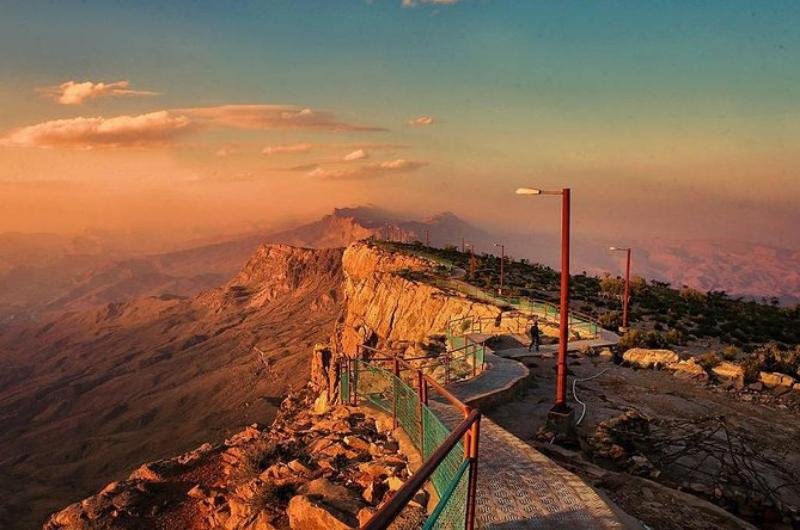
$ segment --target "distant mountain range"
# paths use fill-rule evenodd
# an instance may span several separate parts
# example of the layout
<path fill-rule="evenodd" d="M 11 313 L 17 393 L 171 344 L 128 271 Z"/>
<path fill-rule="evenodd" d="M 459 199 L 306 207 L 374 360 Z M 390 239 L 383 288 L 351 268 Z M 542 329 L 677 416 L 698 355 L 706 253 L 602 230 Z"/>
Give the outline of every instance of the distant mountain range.
<path fill-rule="evenodd" d="M 0 235 L 0 325 L 33 320 L 64 311 L 76 311 L 143 296 L 173 295 L 190 296 L 219 284 L 230 278 L 261 243 L 280 243 L 303 247 L 334 248 L 368 237 L 406 241 L 429 239 L 434 246 L 461 245 L 462 238 L 473 245 L 477 252 L 498 252 L 493 243 L 503 241 L 507 254 L 558 267 L 559 243 L 557 235 L 491 233 L 466 222 L 449 211 L 422 220 L 407 219 L 374 207 L 340 208 L 316 221 L 283 231 L 253 233 L 166 253 L 117 257 L 100 242 L 91 238 L 66 238 L 44 234 L 32 235 Z M 781 303 L 792 304 L 800 301 L 800 251 L 739 242 L 685 241 L 652 240 L 627 243 L 634 247 L 633 273 L 681 286 L 685 284 L 705 290 L 724 290 L 730 294 L 761 298 L 777 297 Z M 621 274 L 620 256 L 606 252 L 607 245 L 621 242 L 577 238 L 573 242 L 572 271 Z"/>

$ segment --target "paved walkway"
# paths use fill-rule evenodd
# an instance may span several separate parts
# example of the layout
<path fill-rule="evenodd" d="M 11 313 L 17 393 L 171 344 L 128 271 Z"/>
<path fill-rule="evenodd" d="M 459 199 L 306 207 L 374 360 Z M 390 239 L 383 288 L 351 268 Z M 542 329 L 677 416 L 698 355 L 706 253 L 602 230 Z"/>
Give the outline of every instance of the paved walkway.
<path fill-rule="evenodd" d="M 627 528 L 611 506 L 592 488 L 578 477 L 562 468 L 529 445 L 484 416 L 481 422 L 478 480 L 477 527 L 483 529 L 502 530 L 553 529 L 601 530 Z M 501 392 L 527 374 L 528 370 L 518 362 L 496 356 L 487 352 L 486 359 L 489 369 L 475 379 L 452 384 L 447 387 L 463 401 L 473 401 L 495 392 Z M 462 419 L 454 408 L 443 402 L 432 400 L 431 405 L 437 415 L 449 426 L 454 427 Z"/>
<path fill-rule="evenodd" d="M 611 331 L 600 329 L 596 338 L 591 339 L 568 341 L 567 351 L 572 352 L 582 351 L 588 348 L 598 348 L 607 347 L 615 345 L 619 342 L 619 336 Z M 527 346 L 503 350 L 496 355 L 511 359 L 534 356 L 551 357 L 555 357 L 558 352 L 558 344 L 553 344 L 541 345 L 539 352 L 532 352 L 528 351 Z M 490 335 L 478 334 L 470 335 L 471 340 L 478 342 L 488 339 Z M 531 338 L 521 335 L 511 335 L 521 343 L 528 343 Z"/>

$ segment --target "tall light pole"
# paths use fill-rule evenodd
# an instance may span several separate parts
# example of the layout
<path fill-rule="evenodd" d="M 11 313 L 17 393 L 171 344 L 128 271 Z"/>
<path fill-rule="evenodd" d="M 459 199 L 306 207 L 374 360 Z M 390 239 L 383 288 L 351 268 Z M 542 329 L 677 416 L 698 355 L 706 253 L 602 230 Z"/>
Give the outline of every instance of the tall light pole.
<path fill-rule="evenodd" d="M 468 263 L 469 267 L 469 274 L 470 278 L 473 278 L 475 273 L 474 246 L 470 243 L 465 243 L 465 249 L 468 248 L 470 256 Z"/>
<path fill-rule="evenodd" d="M 569 414 L 571 410 L 566 401 L 567 374 L 566 363 L 566 358 L 568 342 L 569 309 L 569 272 L 570 250 L 570 188 L 565 188 L 558 190 L 542 190 L 534 188 L 518 188 L 515 194 L 524 196 L 545 195 L 558 195 L 562 196 L 561 219 L 561 265 L 560 310 L 560 335 L 557 368 L 556 395 L 554 405 L 550 412 L 560 415 Z"/>
<path fill-rule="evenodd" d="M 465 239 L 462 235 L 461 242 L 461 252 L 464 253 L 466 252 L 466 246 Z"/>
<path fill-rule="evenodd" d="M 619 330 L 626 333 L 628 329 L 630 288 L 630 278 L 631 256 L 631 247 L 619 247 L 611 246 L 608 251 L 622 251 L 626 252 L 626 263 L 624 283 L 623 304 L 623 309 L 622 326 Z"/>
<path fill-rule="evenodd" d="M 500 283 L 498 291 L 498 294 L 501 295 L 503 294 L 504 281 L 504 268 L 505 252 L 505 248 L 504 244 L 495 243 L 494 246 L 501 248 L 500 271 Z"/>
<path fill-rule="evenodd" d="M 430 229 L 428 228 L 426 228 L 426 246 L 429 247 L 430 247 Z"/>

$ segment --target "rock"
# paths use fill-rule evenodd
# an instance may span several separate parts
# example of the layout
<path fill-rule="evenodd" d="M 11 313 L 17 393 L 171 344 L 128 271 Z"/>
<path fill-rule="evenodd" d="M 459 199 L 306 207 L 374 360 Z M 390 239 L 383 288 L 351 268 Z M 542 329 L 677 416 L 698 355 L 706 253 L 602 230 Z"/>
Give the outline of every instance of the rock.
<path fill-rule="evenodd" d="M 321 415 L 329 411 L 328 392 L 323 390 L 314 402 L 312 409 L 312 413 L 316 415 Z"/>
<path fill-rule="evenodd" d="M 354 436 L 344 436 L 344 443 L 348 445 L 351 448 L 359 452 L 366 453 L 370 453 L 370 443 L 366 441 L 361 438 Z"/>
<path fill-rule="evenodd" d="M 287 464 L 287 467 L 294 472 L 298 474 L 305 475 L 307 476 L 312 474 L 312 471 L 298 460 L 294 459 Z"/>
<path fill-rule="evenodd" d="M 693 358 L 690 359 L 677 362 L 668 365 L 668 369 L 673 370 L 673 375 L 676 377 L 706 382 L 709 378 L 709 376 L 705 369 Z"/>
<path fill-rule="evenodd" d="M 609 362 L 613 361 L 614 357 L 613 351 L 609 350 L 611 349 L 605 348 L 599 352 L 598 357 L 599 360 L 605 362 Z"/>
<path fill-rule="evenodd" d="M 722 363 L 712 368 L 712 373 L 718 378 L 725 382 L 731 383 L 737 388 L 744 388 L 744 370 L 742 366 L 724 360 Z"/>
<path fill-rule="evenodd" d="M 626 351 L 623 355 L 623 360 L 629 364 L 643 368 L 656 368 L 660 366 L 664 366 L 678 362 L 679 358 L 677 354 L 670 350 L 658 349 L 633 348 Z"/>
<path fill-rule="evenodd" d="M 763 372 L 759 372 L 759 381 L 767 388 L 771 388 L 782 387 L 791 388 L 796 384 L 796 380 L 791 376 L 777 372 Z"/>
<path fill-rule="evenodd" d="M 187 492 L 187 496 L 191 498 L 201 499 L 207 497 L 208 493 L 199 485 L 196 485 Z"/>
<path fill-rule="evenodd" d="M 357 515 L 358 523 L 360 527 L 365 525 L 378 510 L 372 508 L 366 507 L 359 511 Z"/>
<path fill-rule="evenodd" d="M 748 389 L 751 390 L 758 392 L 762 391 L 764 387 L 763 383 L 759 382 L 755 382 L 748 385 L 747 386 Z"/>
<path fill-rule="evenodd" d="M 793 390 L 796 392 L 800 393 L 800 383 L 796 383 L 793 387 Z"/>
<path fill-rule="evenodd" d="M 395 476 L 390 476 L 385 481 L 390 491 L 396 491 L 400 489 L 404 484 L 403 480 Z"/>
<path fill-rule="evenodd" d="M 358 523 L 357 517 L 349 516 L 324 503 L 321 499 L 313 499 L 306 495 L 296 495 L 290 501 L 286 511 L 289 522 L 290 528 L 294 530 L 353 530 Z"/>
<path fill-rule="evenodd" d="M 298 491 L 313 498 L 318 497 L 322 498 L 327 504 L 334 507 L 340 511 L 348 513 L 355 514 L 363 505 L 355 493 L 346 487 L 340 485 L 334 484 L 325 478 L 319 478 L 305 484 Z"/>

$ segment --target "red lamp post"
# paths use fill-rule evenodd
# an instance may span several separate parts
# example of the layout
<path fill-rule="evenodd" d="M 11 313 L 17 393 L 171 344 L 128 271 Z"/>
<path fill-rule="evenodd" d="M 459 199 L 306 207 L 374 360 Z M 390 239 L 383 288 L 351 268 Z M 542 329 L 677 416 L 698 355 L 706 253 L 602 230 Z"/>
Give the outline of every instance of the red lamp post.
<path fill-rule="evenodd" d="M 558 353 L 556 391 L 555 403 L 550 412 L 561 415 L 572 412 L 566 401 L 567 374 L 566 357 L 568 344 L 569 310 L 569 279 L 570 243 L 570 188 L 549 191 L 532 188 L 517 188 L 516 195 L 558 195 L 562 196 L 561 219 L 561 268 L 559 349 Z"/>
<path fill-rule="evenodd" d="M 609 247 L 609 251 L 622 251 L 626 252 L 626 263 L 624 283 L 623 304 L 623 310 L 622 325 L 619 331 L 626 332 L 628 329 L 629 315 L 630 283 L 631 252 L 631 248 L 627 247 L 615 247 Z"/>
<path fill-rule="evenodd" d="M 501 295 L 503 294 L 504 281 L 504 270 L 505 252 L 505 248 L 504 244 L 495 243 L 494 246 L 501 248 L 500 271 L 500 283 L 498 291 L 498 294 Z"/>

